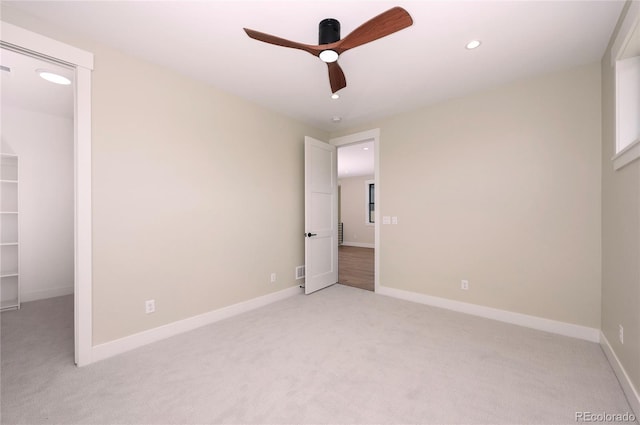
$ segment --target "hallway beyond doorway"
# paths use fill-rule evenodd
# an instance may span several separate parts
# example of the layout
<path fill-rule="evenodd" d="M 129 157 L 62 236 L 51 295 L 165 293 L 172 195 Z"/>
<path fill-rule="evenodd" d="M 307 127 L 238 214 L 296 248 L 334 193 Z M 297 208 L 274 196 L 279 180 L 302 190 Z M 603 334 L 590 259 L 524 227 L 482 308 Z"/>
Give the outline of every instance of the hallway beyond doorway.
<path fill-rule="evenodd" d="M 348 246 L 339 246 L 339 271 L 338 282 L 341 284 L 370 291 L 374 291 L 374 254 L 375 250 L 371 248 L 367 248 Z"/>

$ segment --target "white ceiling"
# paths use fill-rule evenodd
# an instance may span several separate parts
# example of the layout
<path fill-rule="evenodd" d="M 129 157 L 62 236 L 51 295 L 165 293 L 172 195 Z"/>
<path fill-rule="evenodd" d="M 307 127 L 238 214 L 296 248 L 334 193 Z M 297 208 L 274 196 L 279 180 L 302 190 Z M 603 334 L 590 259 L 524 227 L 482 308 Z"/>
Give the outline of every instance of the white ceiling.
<path fill-rule="evenodd" d="M 374 175 L 374 141 L 367 142 L 344 146 L 337 148 L 338 178 L 344 178 L 366 176 Z"/>
<path fill-rule="evenodd" d="M 0 65 L 8 67 L 10 71 L 0 70 L 0 89 L 2 106 L 12 106 L 35 111 L 69 118 L 73 118 L 74 103 L 72 86 L 55 84 L 42 79 L 35 71 L 39 69 L 44 69 L 66 77 L 73 82 L 74 75 L 73 70 L 54 63 L 48 62 L 4 49 L 0 49 Z"/>
<path fill-rule="evenodd" d="M 337 130 L 529 76 L 600 60 L 624 4 L 623 0 L 602 1 L 285 1 L 3 1 L 3 5 L 57 25 L 63 29 L 87 37 L 218 87 L 327 131 Z M 308 44 L 317 44 L 318 21 L 332 16 L 341 22 L 343 37 L 364 22 L 394 6 L 402 6 L 413 16 L 414 26 L 344 53 L 338 60 L 345 73 L 348 86 L 340 91 L 341 99 L 331 100 L 326 65 L 306 52 L 265 44 L 249 38 L 241 28 L 246 27 Z M 463 47 L 470 39 L 480 39 L 484 44 L 471 52 Z M 332 123 L 333 115 L 343 117 L 339 124 Z"/>

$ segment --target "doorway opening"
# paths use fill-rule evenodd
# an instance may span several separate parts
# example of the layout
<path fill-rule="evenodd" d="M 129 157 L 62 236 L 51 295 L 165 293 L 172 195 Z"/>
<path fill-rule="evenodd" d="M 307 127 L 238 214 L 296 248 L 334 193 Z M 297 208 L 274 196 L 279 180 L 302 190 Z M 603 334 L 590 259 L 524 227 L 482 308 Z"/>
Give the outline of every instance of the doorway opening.
<path fill-rule="evenodd" d="M 337 145 L 339 198 L 338 202 L 340 230 L 340 244 L 338 248 L 338 283 L 375 292 L 377 285 L 379 226 L 377 218 L 379 207 L 379 198 L 377 165 L 379 130 L 372 130 L 331 140 L 331 144 Z"/>

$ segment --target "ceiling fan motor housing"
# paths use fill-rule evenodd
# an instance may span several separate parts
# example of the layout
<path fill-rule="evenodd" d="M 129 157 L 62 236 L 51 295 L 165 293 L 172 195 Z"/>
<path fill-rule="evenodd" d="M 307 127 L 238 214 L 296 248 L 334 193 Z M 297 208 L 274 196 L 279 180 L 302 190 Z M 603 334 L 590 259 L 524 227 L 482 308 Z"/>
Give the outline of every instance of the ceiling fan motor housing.
<path fill-rule="evenodd" d="M 332 18 L 328 18 L 323 20 L 319 24 L 319 44 L 330 44 L 336 42 L 340 40 L 340 24 L 338 20 Z"/>

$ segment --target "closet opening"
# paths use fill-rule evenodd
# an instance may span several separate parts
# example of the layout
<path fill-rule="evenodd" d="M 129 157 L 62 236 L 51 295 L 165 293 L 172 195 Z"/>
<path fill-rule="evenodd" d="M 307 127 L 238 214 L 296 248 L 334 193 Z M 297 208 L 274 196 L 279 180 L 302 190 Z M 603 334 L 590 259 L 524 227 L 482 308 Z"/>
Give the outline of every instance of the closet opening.
<path fill-rule="evenodd" d="M 2 183 L 0 191 L 0 235 L 2 252 L 0 256 L 0 304 L 2 308 L 3 354 L 13 346 L 11 338 L 35 338 L 39 349 L 50 351 L 52 356 L 68 355 L 70 361 L 74 362 L 74 297 L 75 267 L 74 84 L 74 68 L 2 47 L 0 51 L 0 75 L 2 87 L 1 106 L 2 133 L 0 151 L 2 161 L 0 171 Z M 57 83 L 50 81 L 52 74 L 60 77 Z"/>

